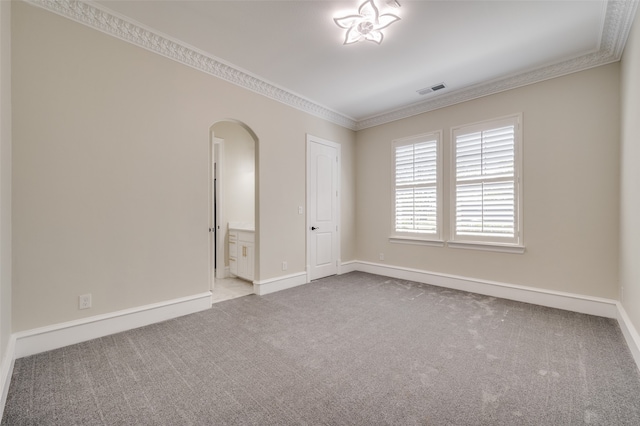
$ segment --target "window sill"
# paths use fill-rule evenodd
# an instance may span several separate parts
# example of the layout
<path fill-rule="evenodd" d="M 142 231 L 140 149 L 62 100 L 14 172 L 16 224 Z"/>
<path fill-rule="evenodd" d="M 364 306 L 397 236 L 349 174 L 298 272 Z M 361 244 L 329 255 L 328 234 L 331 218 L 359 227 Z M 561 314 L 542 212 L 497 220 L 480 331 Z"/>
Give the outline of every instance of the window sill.
<path fill-rule="evenodd" d="M 523 254 L 525 251 L 525 246 L 517 245 L 509 245 L 496 243 L 476 242 L 448 242 L 447 245 L 450 248 L 464 249 L 477 250 L 498 252 L 507 253 Z"/>
<path fill-rule="evenodd" d="M 436 240 L 422 239 L 418 237 L 393 236 L 388 238 L 390 243 L 404 244 L 419 245 L 437 247 L 444 247 L 444 241 L 440 240 Z"/>

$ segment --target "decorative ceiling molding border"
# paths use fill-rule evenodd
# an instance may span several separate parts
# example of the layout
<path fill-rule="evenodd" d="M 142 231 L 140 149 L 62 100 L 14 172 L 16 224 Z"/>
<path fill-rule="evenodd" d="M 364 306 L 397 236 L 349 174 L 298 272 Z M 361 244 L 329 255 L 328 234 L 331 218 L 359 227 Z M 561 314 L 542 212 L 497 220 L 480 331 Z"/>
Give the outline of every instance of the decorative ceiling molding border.
<path fill-rule="evenodd" d="M 23 0 L 28 3 L 42 8 L 158 54 L 275 100 L 318 117 L 350 129 L 355 130 L 357 123 L 354 119 L 327 108 L 286 90 L 276 86 L 246 72 L 225 63 L 218 59 L 184 43 L 150 29 L 92 3 L 72 0 Z"/>
<path fill-rule="evenodd" d="M 318 117 L 352 130 L 361 130 L 493 94 L 606 64 L 620 60 L 635 16 L 639 0 L 608 0 L 600 47 L 598 51 L 555 64 L 449 92 L 438 97 L 364 119 L 358 121 L 276 86 L 183 43 L 104 9 L 94 4 L 73 0 L 23 0 L 28 3 L 35 5 L 115 37 L 252 91 Z"/>
<path fill-rule="evenodd" d="M 638 0 L 608 0 L 606 8 L 606 14 L 599 51 L 533 70 L 482 83 L 447 93 L 435 98 L 357 121 L 356 131 L 395 121 L 456 104 L 565 75 L 614 62 L 620 60 L 633 22 L 638 4 Z"/>

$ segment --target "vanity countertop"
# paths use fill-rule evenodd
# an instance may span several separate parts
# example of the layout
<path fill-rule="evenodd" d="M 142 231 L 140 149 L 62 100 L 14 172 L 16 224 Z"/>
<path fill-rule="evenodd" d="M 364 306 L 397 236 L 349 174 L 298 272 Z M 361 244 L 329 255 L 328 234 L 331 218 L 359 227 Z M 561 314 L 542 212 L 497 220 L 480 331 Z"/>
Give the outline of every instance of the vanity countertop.
<path fill-rule="evenodd" d="M 255 227 L 254 223 L 244 222 L 229 222 L 229 230 L 247 231 L 254 232 L 255 232 Z"/>

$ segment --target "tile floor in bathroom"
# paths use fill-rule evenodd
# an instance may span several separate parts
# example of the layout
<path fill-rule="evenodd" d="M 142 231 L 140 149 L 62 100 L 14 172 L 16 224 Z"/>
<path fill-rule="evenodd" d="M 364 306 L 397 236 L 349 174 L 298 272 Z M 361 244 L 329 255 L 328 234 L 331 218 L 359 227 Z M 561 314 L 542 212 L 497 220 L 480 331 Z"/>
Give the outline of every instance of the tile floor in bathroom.
<path fill-rule="evenodd" d="M 215 278 L 212 295 L 212 302 L 215 303 L 255 293 L 254 292 L 252 283 L 235 277 L 230 277 L 221 279 Z"/>

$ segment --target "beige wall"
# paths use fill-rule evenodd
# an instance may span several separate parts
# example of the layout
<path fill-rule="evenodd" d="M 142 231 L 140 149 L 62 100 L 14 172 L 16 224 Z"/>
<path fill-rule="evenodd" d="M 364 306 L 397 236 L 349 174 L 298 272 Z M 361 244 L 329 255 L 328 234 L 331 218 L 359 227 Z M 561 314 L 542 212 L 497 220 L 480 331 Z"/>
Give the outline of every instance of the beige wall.
<path fill-rule="evenodd" d="M 634 325 L 636 329 L 640 331 L 640 165 L 640 14 L 637 14 L 624 53 L 621 63 L 621 117 L 622 130 L 621 135 L 621 208 L 620 231 L 620 277 L 622 304 Z"/>
<path fill-rule="evenodd" d="M 280 276 L 282 260 L 289 263 L 287 274 L 305 271 L 305 215 L 298 215 L 297 207 L 305 204 L 305 137 L 306 133 L 341 143 L 342 261 L 357 260 L 377 262 L 379 253 L 385 253 L 385 264 L 594 296 L 616 298 L 619 269 L 623 282 L 637 283 L 639 274 L 625 258 L 636 252 L 627 238 L 619 241 L 620 92 L 619 63 L 605 66 L 471 101 L 355 133 L 42 10 L 19 3 L 13 5 L 13 273 L 13 332 L 208 291 L 208 150 L 210 125 L 230 117 L 246 124 L 258 135 L 259 277 L 260 281 Z M 524 240 L 527 250 L 522 255 L 388 243 L 391 221 L 391 140 L 439 129 L 444 130 L 445 166 L 449 160 L 449 129 L 454 126 L 516 113 L 524 114 Z M 623 88 L 637 87 L 638 54 L 625 53 Z M 638 310 L 640 289 L 625 283 L 626 310 Z M 623 205 L 638 203 L 633 177 L 623 180 Z M 634 153 L 631 134 L 639 133 L 629 119 L 623 129 L 623 149 Z M 94 307 L 86 311 L 77 310 L 77 295 L 92 292 Z M 623 115 L 638 114 L 637 98 L 623 97 Z M 625 217 L 634 207 L 623 207 L 621 226 L 632 234 L 639 231 Z M 638 46 L 636 30 L 629 46 Z M 450 187 L 445 179 L 445 203 Z M 445 208 L 445 235 L 449 224 Z M 623 261 L 618 270 L 619 247 Z"/>
<path fill-rule="evenodd" d="M 362 131 L 357 133 L 357 258 L 361 260 L 454 275 L 592 296 L 616 298 L 618 275 L 618 218 L 619 206 L 618 183 L 619 151 L 619 64 L 616 63 L 467 102 Z M 523 171 L 524 205 L 523 214 L 525 254 L 513 254 L 388 243 L 391 227 L 392 197 L 391 143 L 393 139 L 443 129 L 445 176 L 448 176 L 451 127 L 518 113 L 523 112 Z M 450 183 L 444 178 L 445 231 L 448 236 L 449 219 L 447 205 Z M 379 253 L 385 253 L 385 262 L 379 262 Z"/>
<path fill-rule="evenodd" d="M 13 331 L 18 331 L 204 292 L 209 289 L 208 200 L 209 127 L 219 121 L 230 117 L 248 125 L 259 136 L 259 171 L 260 247 L 259 280 L 281 276 L 281 261 L 288 260 L 290 274 L 305 271 L 305 215 L 298 215 L 297 207 L 305 202 L 305 138 L 306 132 L 343 144 L 342 260 L 355 259 L 354 204 L 344 197 L 354 195 L 353 159 L 355 133 L 45 11 L 17 2 L 13 8 L 13 200 L 14 264 Z M 78 311 L 77 296 L 86 293 L 93 293 L 93 309 Z"/>
<path fill-rule="evenodd" d="M 6 350 L 12 329 L 11 312 L 11 271 L 12 267 L 11 246 L 11 27 L 11 2 L 0 1 L 0 366 L 4 365 Z"/>

